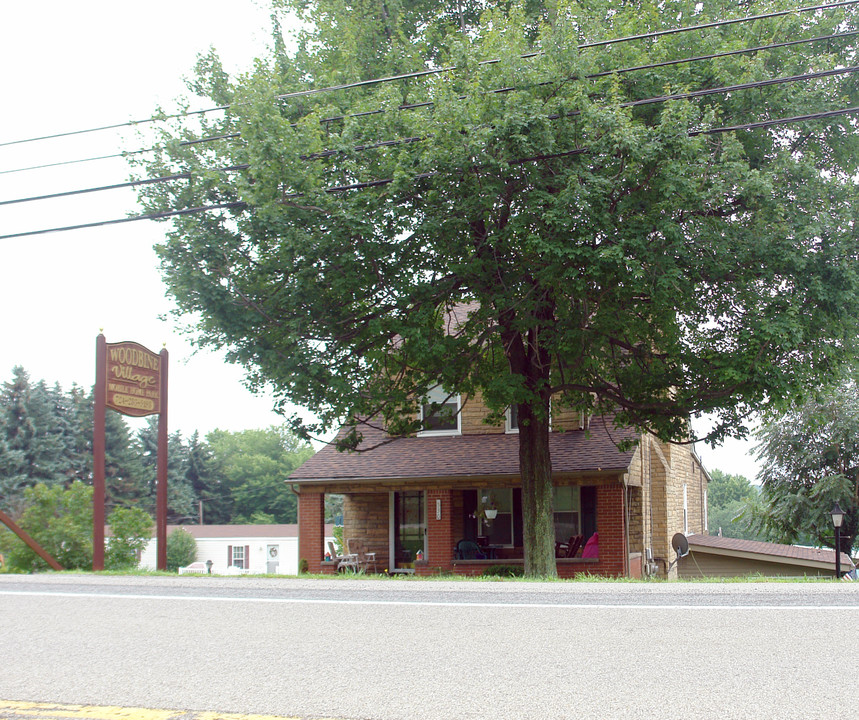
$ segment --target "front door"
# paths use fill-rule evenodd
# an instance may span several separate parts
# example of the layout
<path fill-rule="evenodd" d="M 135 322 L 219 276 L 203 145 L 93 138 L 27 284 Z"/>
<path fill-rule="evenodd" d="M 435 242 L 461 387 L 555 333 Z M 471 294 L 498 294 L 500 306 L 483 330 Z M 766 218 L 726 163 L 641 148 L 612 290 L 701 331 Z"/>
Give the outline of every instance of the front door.
<path fill-rule="evenodd" d="M 394 571 L 405 572 L 414 572 L 414 563 L 419 554 L 424 555 L 426 551 L 425 543 L 426 538 L 425 495 L 423 491 L 393 492 L 391 532 L 392 530 L 392 567 Z"/>
<path fill-rule="evenodd" d="M 278 573 L 279 561 L 279 545 L 271 544 L 267 546 L 267 574 L 274 574 Z"/>

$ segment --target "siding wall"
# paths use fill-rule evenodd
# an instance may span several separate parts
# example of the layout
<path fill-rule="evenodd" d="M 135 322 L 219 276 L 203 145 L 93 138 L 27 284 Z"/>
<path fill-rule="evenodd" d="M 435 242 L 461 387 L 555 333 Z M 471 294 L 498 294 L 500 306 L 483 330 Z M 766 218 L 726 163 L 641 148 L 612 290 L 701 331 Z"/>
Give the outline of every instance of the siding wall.
<path fill-rule="evenodd" d="M 680 577 L 687 578 L 712 577 L 739 577 L 758 574 L 768 577 L 834 576 L 833 569 L 824 569 L 781 562 L 777 560 L 760 560 L 709 553 L 692 550 L 689 555 L 681 559 L 678 564 Z"/>

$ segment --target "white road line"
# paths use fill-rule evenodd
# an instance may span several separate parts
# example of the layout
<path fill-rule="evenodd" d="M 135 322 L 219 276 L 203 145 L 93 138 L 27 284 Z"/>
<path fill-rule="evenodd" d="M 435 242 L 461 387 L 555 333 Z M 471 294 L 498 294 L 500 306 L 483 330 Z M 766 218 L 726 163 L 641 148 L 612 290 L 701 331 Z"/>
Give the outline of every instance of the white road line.
<path fill-rule="evenodd" d="M 115 594 L 33 591 L 0 591 L 0 596 L 79 598 L 202 602 L 280 604 L 381 606 L 408 606 L 523 609 L 527 608 L 581 610 L 697 610 L 814 611 L 848 610 L 859 611 L 859 605 L 725 605 L 679 604 L 664 605 L 636 604 L 534 603 L 446 602 L 434 601 L 360 600 L 230 597 L 154 595 Z"/>

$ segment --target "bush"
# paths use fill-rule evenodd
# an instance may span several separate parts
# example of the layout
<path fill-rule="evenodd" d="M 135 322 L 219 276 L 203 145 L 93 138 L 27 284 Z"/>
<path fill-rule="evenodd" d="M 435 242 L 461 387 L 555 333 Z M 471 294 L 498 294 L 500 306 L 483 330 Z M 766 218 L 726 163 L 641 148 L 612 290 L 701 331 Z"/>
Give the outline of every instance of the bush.
<path fill-rule="evenodd" d="M 40 483 L 23 491 L 27 506 L 17 523 L 26 532 L 65 569 L 89 569 L 92 565 L 93 550 L 92 543 L 92 487 L 75 481 L 67 489 L 59 485 L 50 487 Z M 7 570 L 13 572 L 31 572 L 49 569 L 49 565 L 10 531 L 0 534 L 1 551 L 6 555 Z"/>
<path fill-rule="evenodd" d="M 485 577 L 524 577 L 524 568 L 517 565 L 492 565 L 487 567 L 482 574 Z"/>
<path fill-rule="evenodd" d="M 197 546 L 195 538 L 187 531 L 181 528 L 177 528 L 167 537 L 167 571 L 177 571 L 179 567 L 184 567 L 189 565 L 195 561 L 197 556 Z"/>
<path fill-rule="evenodd" d="M 105 557 L 105 567 L 112 570 L 136 567 L 139 561 L 140 552 L 145 548 L 152 535 L 153 522 L 151 516 L 140 508 L 126 508 L 120 507 L 113 510 L 108 518 L 108 523 L 111 529 L 112 536 L 108 541 Z"/>

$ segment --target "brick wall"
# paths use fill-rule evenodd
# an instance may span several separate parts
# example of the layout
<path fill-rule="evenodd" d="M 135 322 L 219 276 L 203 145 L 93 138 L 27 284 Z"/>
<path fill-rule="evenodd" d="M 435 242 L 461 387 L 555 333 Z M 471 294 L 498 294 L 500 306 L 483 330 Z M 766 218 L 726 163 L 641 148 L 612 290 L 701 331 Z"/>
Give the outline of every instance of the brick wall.
<path fill-rule="evenodd" d="M 461 492 L 456 492 L 458 502 L 454 503 L 454 492 L 449 489 L 430 489 L 426 491 L 427 513 L 427 551 L 424 562 L 416 564 L 415 570 L 418 575 L 435 574 L 439 572 L 450 572 L 452 567 L 454 543 L 460 538 L 456 533 L 456 517 L 461 517 Z"/>
<path fill-rule="evenodd" d="M 503 418 L 500 424 L 489 425 L 485 421 L 490 414 L 479 392 L 471 396 L 464 397 L 461 412 L 461 434 L 496 434 L 505 432 L 505 424 Z M 565 407 L 558 402 L 553 401 L 551 411 L 552 417 L 551 421 L 553 430 L 582 430 L 582 416 L 580 411 Z"/>
<path fill-rule="evenodd" d="M 322 573 L 322 562 L 325 554 L 324 541 L 324 494 L 307 488 L 303 488 L 298 497 L 299 564 L 302 560 L 307 560 L 309 573 Z"/>
<path fill-rule="evenodd" d="M 380 493 L 355 493 L 344 496 L 344 540 L 354 539 L 360 541 L 368 552 L 376 552 L 377 567 L 380 571 L 389 567 L 390 557 L 390 540 L 389 529 L 390 521 L 389 492 Z"/>
<path fill-rule="evenodd" d="M 666 568 L 677 556 L 670 542 L 674 535 L 687 529 L 684 525 L 684 485 L 687 514 L 686 524 L 689 533 L 708 533 L 704 521 L 704 505 L 706 501 L 707 477 L 697 457 L 688 445 L 673 445 L 659 442 L 650 436 L 642 441 L 642 451 L 649 474 L 644 484 L 642 496 L 644 528 L 644 546 L 652 548 L 654 558 L 661 558 L 660 569 L 664 573 Z M 676 577 L 677 572 L 676 565 L 670 573 L 670 577 Z M 633 551 L 638 549 L 632 546 Z"/>

